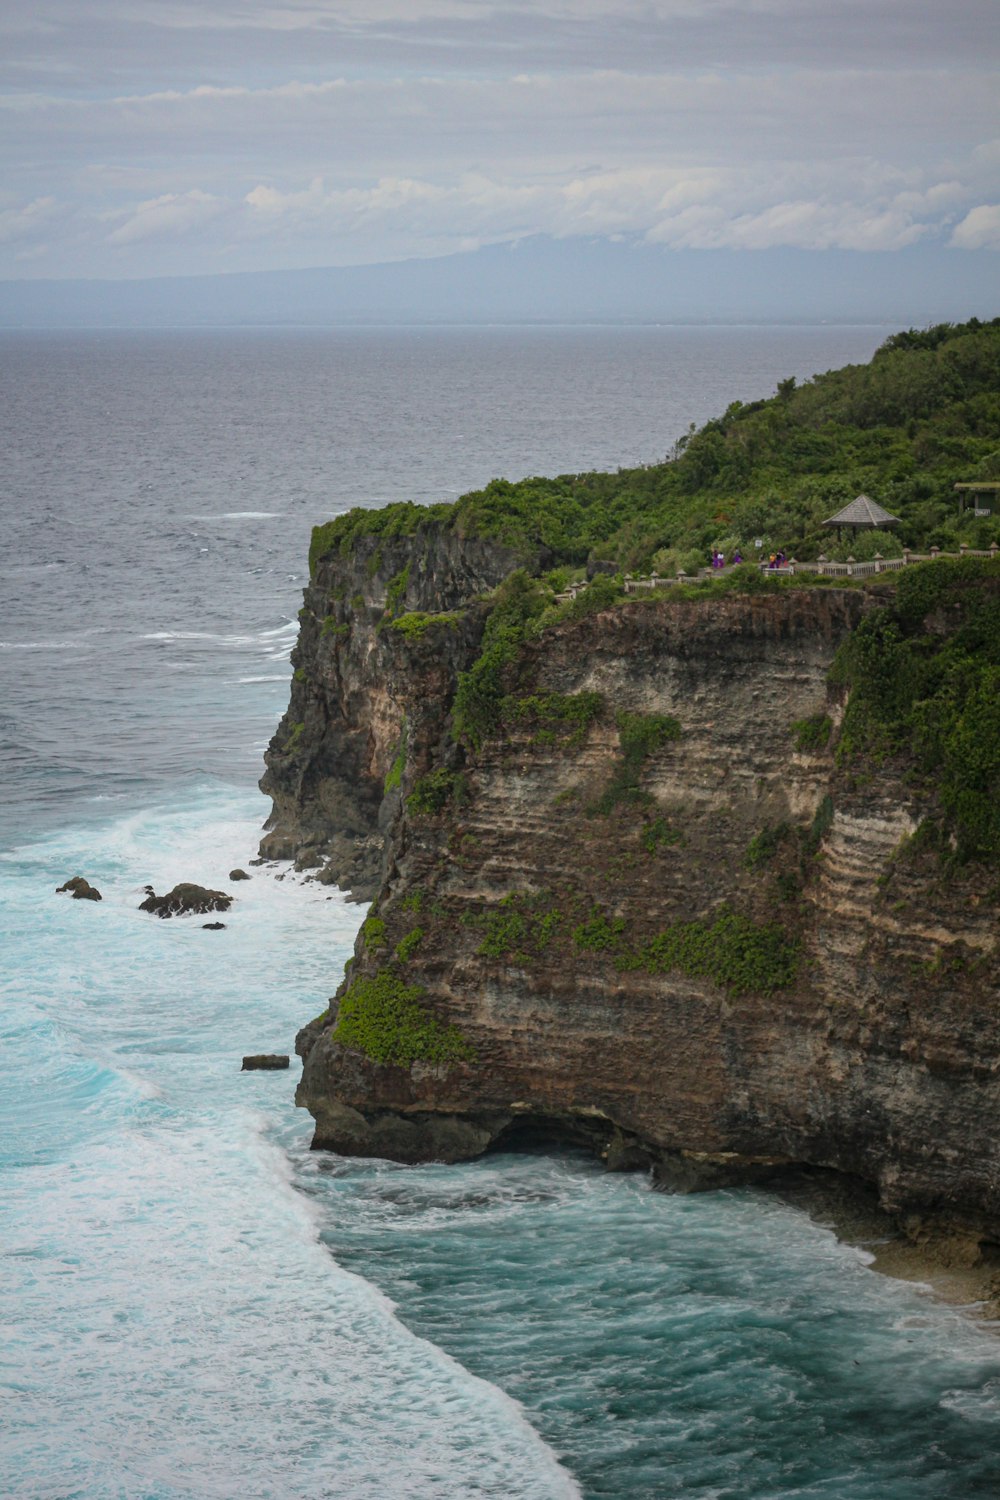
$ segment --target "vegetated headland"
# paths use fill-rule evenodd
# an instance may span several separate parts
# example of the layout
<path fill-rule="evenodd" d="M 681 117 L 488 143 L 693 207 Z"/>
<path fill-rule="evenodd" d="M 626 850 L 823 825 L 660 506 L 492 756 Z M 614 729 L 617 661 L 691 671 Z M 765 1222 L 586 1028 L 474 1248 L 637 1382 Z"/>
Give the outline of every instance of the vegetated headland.
<path fill-rule="evenodd" d="M 984 1298 L 1000 1295 L 1000 605 L 999 523 L 992 503 L 963 504 L 954 484 L 1000 482 L 1000 319 L 893 335 L 872 359 L 728 411 L 678 442 L 670 461 L 636 470 L 495 483 L 450 505 L 356 510 L 315 529 L 289 708 L 270 746 L 263 786 L 275 805 L 261 849 L 373 903 L 335 999 L 300 1035 L 301 1101 L 316 1117 L 316 1146 L 405 1160 L 465 1158 L 499 1146 L 559 1140 L 591 1148 L 613 1168 L 649 1167 L 664 1186 L 847 1184 L 878 1222 L 941 1266 L 974 1271 Z M 715 549 L 757 556 L 756 544 L 802 558 L 953 554 L 854 580 L 770 576 L 753 562 L 685 584 Z M 823 523 L 861 492 L 873 497 L 899 524 L 841 537 Z M 638 571 L 672 580 L 636 595 L 624 575 Z"/>

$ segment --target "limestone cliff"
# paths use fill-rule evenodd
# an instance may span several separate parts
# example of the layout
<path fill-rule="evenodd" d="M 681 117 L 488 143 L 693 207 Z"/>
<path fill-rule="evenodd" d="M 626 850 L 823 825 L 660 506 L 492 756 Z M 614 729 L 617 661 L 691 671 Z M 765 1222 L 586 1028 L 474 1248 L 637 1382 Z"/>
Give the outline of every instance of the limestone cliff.
<path fill-rule="evenodd" d="M 431 531 L 320 560 L 306 596 L 291 705 L 272 745 L 264 785 L 276 802 L 264 848 L 376 898 L 339 997 L 298 1038 L 305 1065 L 298 1098 L 316 1117 L 316 1145 L 403 1160 L 456 1159 L 537 1134 L 588 1143 L 615 1167 L 648 1163 L 670 1183 L 744 1180 L 796 1164 L 833 1169 L 876 1185 L 882 1204 L 911 1225 L 943 1221 L 977 1245 L 1000 1235 L 1000 1043 L 997 881 L 975 864 L 945 872 L 937 852 L 914 836 L 934 796 L 896 758 L 877 770 L 838 767 L 834 752 L 844 693 L 827 682 L 837 647 L 880 602 L 879 590 L 803 589 L 690 600 L 659 597 L 553 620 L 500 661 L 504 695 L 489 732 L 458 743 L 452 729 L 456 684 L 481 651 L 490 591 L 517 561 L 502 548 L 438 537 Z"/>

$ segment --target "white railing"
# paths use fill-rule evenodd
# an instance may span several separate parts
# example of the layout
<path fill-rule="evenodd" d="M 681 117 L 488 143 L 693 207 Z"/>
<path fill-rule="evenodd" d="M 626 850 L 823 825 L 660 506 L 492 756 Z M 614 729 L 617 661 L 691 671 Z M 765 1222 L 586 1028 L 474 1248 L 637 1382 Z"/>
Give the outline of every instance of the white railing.
<path fill-rule="evenodd" d="M 873 576 L 886 572 L 896 572 L 912 564 L 936 560 L 941 557 L 976 557 L 994 560 L 1000 555 L 1000 546 L 994 542 L 989 549 L 974 549 L 963 545 L 959 553 L 945 553 L 934 547 L 925 555 L 904 550 L 903 556 L 898 558 L 883 558 L 880 554 L 871 560 L 859 562 L 851 558 L 844 562 L 832 562 L 822 556 L 814 562 L 802 562 L 793 558 L 777 566 L 761 561 L 758 566 L 765 576 L 790 576 L 798 572 L 812 572 L 822 576 L 856 578 Z M 625 594 L 637 594 L 696 580 L 725 577 L 731 572 L 732 564 L 722 568 L 704 567 L 691 576 L 682 572 L 675 576 L 665 577 L 654 574 L 638 577 L 626 574 L 624 585 Z M 588 586 L 586 580 L 571 584 L 555 597 L 558 602 L 570 601 Z"/>

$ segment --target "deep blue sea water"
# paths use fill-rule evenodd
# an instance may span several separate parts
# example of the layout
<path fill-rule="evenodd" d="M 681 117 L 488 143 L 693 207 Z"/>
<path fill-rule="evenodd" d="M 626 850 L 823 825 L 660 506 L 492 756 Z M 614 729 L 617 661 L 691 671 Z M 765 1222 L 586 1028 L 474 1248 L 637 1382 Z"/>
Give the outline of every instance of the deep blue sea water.
<path fill-rule="evenodd" d="M 226 887 L 229 868 L 250 860 L 267 806 L 255 789 L 262 750 L 284 706 L 310 527 L 354 503 L 444 499 L 491 478 L 658 460 L 690 423 L 772 390 L 777 381 L 868 357 L 887 329 L 666 329 L 282 330 L 0 337 L 4 455 L 0 549 L 0 987 L 0 1289 L 0 1493 L 22 1500 L 303 1500 L 609 1497 L 644 1500 L 994 1500 L 1000 1492 L 1000 1350 L 995 1335 L 917 1289 L 872 1275 L 865 1257 L 792 1208 L 746 1191 L 674 1199 L 571 1156 L 498 1156 L 464 1166 L 407 1168 L 309 1153 L 310 1121 L 291 1106 L 294 1073 L 240 1075 L 244 1051 L 291 1050 L 295 1030 L 333 993 L 363 910 L 284 872 L 254 870 L 220 933 L 139 913 L 142 888 L 187 878 Z M 105 893 L 101 905 L 55 897 L 54 886 L 82 872 Z"/>

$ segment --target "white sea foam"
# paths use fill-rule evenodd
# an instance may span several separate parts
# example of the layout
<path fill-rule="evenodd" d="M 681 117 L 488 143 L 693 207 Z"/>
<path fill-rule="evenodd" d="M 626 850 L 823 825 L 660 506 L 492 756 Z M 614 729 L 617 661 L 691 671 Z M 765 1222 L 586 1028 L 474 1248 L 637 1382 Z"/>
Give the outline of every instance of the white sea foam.
<path fill-rule="evenodd" d="M 16 642 L 0 641 L 0 651 L 19 651 L 85 649 L 88 644 L 85 639 L 73 638 L 74 639 Z"/>
<path fill-rule="evenodd" d="M 162 887 L 182 877 L 225 885 L 224 869 L 245 859 L 258 830 L 247 798 L 206 788 L 181 805 L 148 809 L 88 831 L 68 828 L 0 865 L 6 912 L 36 976 L 31 1007 L 17 1029 L 9 1007 L 1 1030 L 18 1085 L 1 1106 L 21 1122 L 16 1136 L 5 1133 L 11 1312 L 6 1325 L 5 1481 L 10 1494 L 171 1495 L 424 1500 L 426 1496 L 546 1500 L 580 1493 L 516 1404 L 400 1323 L 384 1293 L 336 1265 L 319 1241 L 320 1207 L 295 1189 L 288 1162 L 271 1133 L 300 1139 L 308 1122 L 291 1114 L 287 1075 L 239 1074 L 240 1051 L 287 1047 L 296 1024 L 326 1002 L 364 910 L 303 881 L 281 881 L 261 866 L 239 887 L 223 933 L 208 935 L 197 920 L 161 922 L 136 910 L 145 877 Z M 39 899 L 38 883 L 82 863 L 105 894 L 101 905 Z M 37 969 L 39 946 L 50 960 Z"/>

